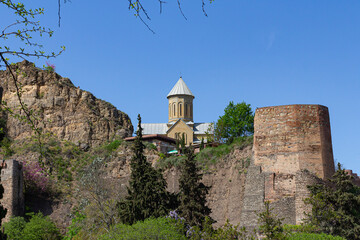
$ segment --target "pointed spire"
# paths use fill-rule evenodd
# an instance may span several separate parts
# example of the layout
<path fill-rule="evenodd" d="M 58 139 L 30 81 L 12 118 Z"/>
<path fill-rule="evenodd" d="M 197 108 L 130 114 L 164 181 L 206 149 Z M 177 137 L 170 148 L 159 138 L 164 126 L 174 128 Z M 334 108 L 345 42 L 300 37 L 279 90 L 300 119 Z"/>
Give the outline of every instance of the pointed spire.
<path fill-rule="evenodd" d="M 172 89 L 167 96 L 168 99 L 170 96 L 179 95 L 189 95 L 194 97 L 194 96 L 183 80 L 181 76 L 180 78 L 173 88 Z"/>

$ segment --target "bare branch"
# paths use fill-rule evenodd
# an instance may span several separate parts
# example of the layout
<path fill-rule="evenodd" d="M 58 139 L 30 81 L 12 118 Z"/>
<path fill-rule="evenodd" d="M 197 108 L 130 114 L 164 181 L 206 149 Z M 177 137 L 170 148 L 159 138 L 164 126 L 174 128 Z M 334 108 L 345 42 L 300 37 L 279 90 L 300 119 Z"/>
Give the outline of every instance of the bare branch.
<path fill-rule="evenodd" d="M 205 16 L 208 17 L 208 16 L 205 10 L 205 4 L 204 0 L 202 0 L 202 10 Z"/>
<path fill-rule="evenodd" d="M 185 20 L 187 20 L 187 19 L 183 12 L 181 7 L 180 0 L 177 0 L 178 6 L 179 9 L 181 13 Z"/>
<path fill-rule="evenodd" d="M 61 16 L 61 12 L 60 11 L 61 7 L 61 3 L 59 2 L 62 0 L 58 0 L 58 25 L 60 28 Z"/>

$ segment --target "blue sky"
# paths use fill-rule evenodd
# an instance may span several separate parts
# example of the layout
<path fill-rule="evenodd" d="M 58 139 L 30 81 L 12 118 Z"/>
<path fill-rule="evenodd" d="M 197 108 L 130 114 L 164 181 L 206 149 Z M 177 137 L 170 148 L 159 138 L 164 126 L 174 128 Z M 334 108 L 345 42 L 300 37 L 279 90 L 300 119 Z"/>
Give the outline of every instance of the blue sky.
<path fill-rule="evenodd" d="M 330 113 L 334 158 L 360 174 L 360 149 L 358 137 L 360 133 L 360 63 L 360 1 L 354 0 L 343 1 L 327 0 L 270 1 L 247 0 L 216 0 L 211 4 L 206 5 L 207 17 L 202 13 L 200 0 L 182 0 L 182 8 L 187 20 L 180 14 L 175 0 L 168 0 L 160 15 L 157 0 L 143 1 L 152 20 L 147 22 L 156 34 L 149 31 L 128 9 L 128 1 L 86 1 L 74 0 L 62 5 L 61 27 L 57 27 L 57 1 L 33 0 L 23 2 L 32 7 L 45 7 L 46 14 L 40 18 L 42 24 L 50 27 L 56 32 L 51 39 L 43 38 L 45 49 L 56 50 L 63 44 L 68 49 L 62 55 L 49 61 L 56 65 L 56 70 L 60 75 L 70 78 L 76 86 L 93 93 L 96 97 L 106 100 L 129 115 L 136 126 L 136 114 L 141 113 L 144 122 L 167 122 L 167 101 L 166 96 L 181 75 L 195 96 L 194 105 L 194 117 L 196 122 L 216 121 L 229 101 L 249 103 L 254 109 L 267 106 L 291 104 L 319 104 L 328 106 Z M 1 22 L 10 21 L 11 17 L 5 9 L 0 8 Z M 39 67 L 45 64 L 45 60 L 34 60 Z"/>

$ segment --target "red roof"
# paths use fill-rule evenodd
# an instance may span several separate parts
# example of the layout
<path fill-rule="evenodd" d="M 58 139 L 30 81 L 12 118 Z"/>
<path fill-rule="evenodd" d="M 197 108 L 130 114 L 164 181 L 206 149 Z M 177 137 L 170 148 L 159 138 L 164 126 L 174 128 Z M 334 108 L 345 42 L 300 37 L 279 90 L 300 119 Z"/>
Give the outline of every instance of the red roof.
<path fill-rule="evenodd" d="M 172 143 L 175 144 L 176 142 L 177 141 L 173 138 L 168 137 L 164 135 L 158 134 L 150 134 L 148 135 L 143 135 L 142 138 L 143 140 L 147 140 L 156 139 L 166 142 Z M 127 141 L 134 141 L 136 137 L 128 137 L 123 140 Z"/>

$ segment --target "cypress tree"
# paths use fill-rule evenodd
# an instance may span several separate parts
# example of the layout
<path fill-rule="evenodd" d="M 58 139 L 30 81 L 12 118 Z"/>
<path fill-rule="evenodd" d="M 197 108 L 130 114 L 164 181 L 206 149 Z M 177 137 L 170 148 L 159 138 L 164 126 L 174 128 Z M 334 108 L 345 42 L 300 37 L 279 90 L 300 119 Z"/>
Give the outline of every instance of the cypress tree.
<path fill-rule="evenodd" d="M 200 151 L 204 149 L 204 138 L 203 137 L 201 138 Z"/>
<path fill-rule="evenodd" d="M 185 218 L 187 222 L 191 226 L 197 226 L 201 227 L 206 217 L 209 217 L 211 210 L 206 204 L 206 196 L 208 192 L 211 187 L 204 185 L 201 181 L 203 176 L 200 172 L 200 170 L 196 163 L 195 156 L 193 149 L 191 147 L 186 149 L 186 158 L 181 168 L 181 175 L 179 181 L 180 192 L 179 195 L 180 201 L 180 205 L 178 209 L 181 216 Z M 214 220 L 210 219 L 211 223 Z"/>
<path fill-rule="evenodd" d="M 134 156 L 132 157 L 130 165 L 131 169 L 131 174 L 128 189 L 127 187 L 128 194 L 124 200 L 119 203 L 119 215 L 123 222 L 127 224 L 132 224 L 150 217 L 158 217 L 166 215 L 169 211 L 170 205 L 170 196 L 166 189 L 167 184 L 160 170 L 157 170 L 153 168 L 144 155 L 144 151 L 145 147 L 142 141 L 141 117 L 138 114 L 138 129 L 134 144 Z"/>

